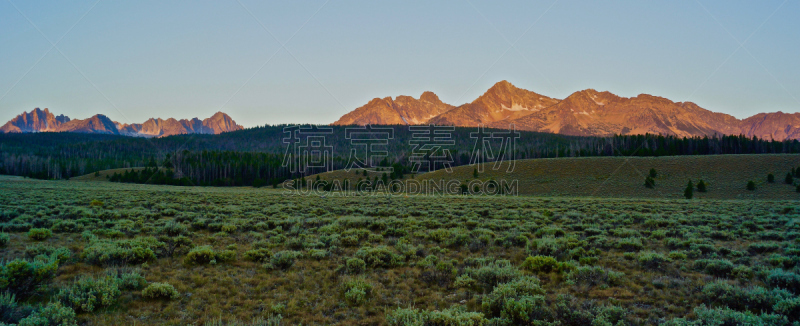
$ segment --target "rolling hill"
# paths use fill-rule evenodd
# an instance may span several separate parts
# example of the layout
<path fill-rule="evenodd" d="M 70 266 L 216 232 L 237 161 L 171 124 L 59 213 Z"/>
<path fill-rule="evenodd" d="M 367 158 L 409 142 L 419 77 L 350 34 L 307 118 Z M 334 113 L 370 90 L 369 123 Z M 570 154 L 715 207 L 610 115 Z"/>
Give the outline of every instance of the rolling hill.
<path fill-rule="evenodd" d="M 642 198 L 656 198 L 671 199 L 682 198 L 688 179 L 695 184 L 701 179 L 709 185 L 706 193 L 695 192 L 695 199 L 764 199 L 771 200 L 800 199 L 800 195 L 793 186 L 782 183 L 786 174 L 794 167 L 800 167 L 800 155 L 790 154 L 767 154 L 763 155 L 724 155 L 645 157 L 599 157 L 516 160 L 513 172 L 505 172 L 509 163 L 501 164 L 499 170 L 492 170 L 493 163 L 486 163 L 484 171 L 477 179 L 485 182 L 490 180 L 511 182 L 517 179 L 519 195 L 546 196 Z M 417 175 L 413 180 L 422 181 L 458 180 L 463 183 L 473 179 L 474 165 L 454 167 L 451 174 L 443 170 Z M 360 172 L 339 170 L 319 174 L 321 180 L 350 180 L 351 186 L 364 177 Z M 650 190 L 644 186 L 645 178 L 651 168 L 657 169 L 656 187 Z M 746 190 L 746 183 L 751 180 L 758 186 L 755 191 Z M 380 178 L 383 172 L 368 172 L 369 179 Z M 775 175 L 776 183 L 767 183 L 767 176 L 770 172 Z M 317 176 L 309 176 L 306 180 L 314 180 Z"/>

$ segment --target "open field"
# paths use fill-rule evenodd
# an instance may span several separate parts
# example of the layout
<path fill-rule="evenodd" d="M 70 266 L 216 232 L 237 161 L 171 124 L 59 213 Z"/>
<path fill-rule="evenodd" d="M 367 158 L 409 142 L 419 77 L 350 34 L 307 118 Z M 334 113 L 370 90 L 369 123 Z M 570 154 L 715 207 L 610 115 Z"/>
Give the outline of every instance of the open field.
<path fill-rule="evenodd" d="M 800 315 L 800 206 L 796 200 L 705 200 L 459 196 L 357 197 L 284 196 L 281 189 L 179 187 L 92 182 L 44 181 L 0 176 L 0 215 L 2 272 L 0 286 L 7 293 L 16 293 L 16 303 L 1 298 L 4 322 L 14 323 L 25 318 L 71 321 L 92 325 L 144 324 L 195 325 L 264 319 L 259 325 L 557 325 L 718 325 L 722 324 L 791 325 Z"/>
<path fill-rule="evenodd" d="M 520 195 L 549 196 L 609 197 L 683 199 L 683 192 L 689 180 L 696 184 L 700 179 L 708 184 L 708 192 L 694 192 L 694 199 L 800 199 L 800 195 L 793 186 L 783 183 L 785 175 L 800 165 L 800 154 L 762 154 L 758 155 L 723 155 L 644 157 L 599 157 L 520 160 L 514 162 L 513 167 L 509 173 L 509 163 L 500 164 L 495 171 L 493 162 L 483 164 L 483 170 L 476 179 L 473 175 L 476 165 L 454 167 L 451 174 L 444 169 L 415 176 L 416 181 L 427 180 L 456 180 L 465 184 L 474 180 L 517 181 Z M 351 171 L 338 170 L 319 174 L 321 180 L 348 180 L 352 186 L 362 179 L 382 177 L 383 171 L 369 171 L 367 177 L 362 175 L 363 170 Z M 645 187 L 643 182 L 651 169 L 656 169 L 655 187 L 651 190 Z M 745 188 L 750 180 L 755 181 L 756 191 L 750 191 Z M 771 173 L 775 175 L 775 183 L 768 183 L 766 176 Z M 310 176 L 307 180 L 314 180 L 317 176 Z"/>
<path fill-rule="evenodd" d="M 126 171 L 139 171 L 145 169 L 142 167 L 133 167 L 131 168 L 125 168 L 113 169 L 98 171 L 97 174 L 93 173 L 88 174 L 72 178 L 69 180 L 76 181 L 95 181 L 108 182 L 108 177 L 111 177 L 114 173 L 118 173 L 122 174 Z"/>

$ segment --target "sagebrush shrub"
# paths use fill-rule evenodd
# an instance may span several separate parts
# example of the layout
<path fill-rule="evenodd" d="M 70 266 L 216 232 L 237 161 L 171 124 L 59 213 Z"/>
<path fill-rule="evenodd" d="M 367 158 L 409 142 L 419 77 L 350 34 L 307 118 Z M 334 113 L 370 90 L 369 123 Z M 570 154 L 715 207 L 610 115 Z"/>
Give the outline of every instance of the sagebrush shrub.
<path fill-rule="evenodd" d="M 559 271 L 560 267 L 558 262 L 555 258 L 548 256 L 529 256 L 524 261 L 521 266 L 524 269 L 534 272 L 539 272 L 548 273 L 554 271 Z"/>
<path fill-rule="evenodd" d="M 156 259 L 155 251 L 163 249 L 165 245 L 161 242 L 152 237 L 138 237 L 131 240 L 108 240 L 92 239 L 82 252 L 82 256 L 88 263 L 96 265 L 112 265 L 137 264 L 142 263 Z"/>
<path fill-rule="evenodd" d="M 618 239 L 615 244 L 615 248 L 621 249 L 625 251 L 637 251 L 642 249 L 643 245 L 641 239 L 637 237 L 628 237 L 626 238 Z"/>
<path fill-rule="evenodd" d="M 246 251 L 243 255 L 244 259 L 257 262 L 268 262 L 272 255 L 272 253 L 269 249 L 261 248 L 259 249 L 255 249 Z"/>
<path fill-rule="evenodd" d="M 194 248 L 189 251 L 183 261 L 188 264 L 207 264 L 211 262 L 216 260 L 216 253 L 211 246 L 199 246 Z"/>
<path fill-rule="evenodd" d="M 274 254 L 270 259 L 270 263 L 272 267 L 285 270 L 289 268 L 294 264 L 296 259 L 302 254 L 296 251 L 279 251 Z"/>
<path fill-rule="evenodd" d="M 155 282 L 150 284 L 142 290 L 142 296 L 146 298 L 153 299 L 175 299 L 179 298 L 179 292 L 171 284 Z"/>
<path fill-rule="evenodd" d="M 660 269 L 664 267 L 666 263 L 670 262 L 670 259 L 666 257 L 661 254 L 653 252 L 645 252 L 639 254 L 638 259 L 639 262 L 643 267 L 651 269 Z"/>
<path fill-rule="evenodd" d="M 521 272 L 507 260 L 498 260 L 487 264 L 478 268 L 470 268 L 465 272 L 479 283 L 484 289 L 489 290 L 493 289 L 498 284 L 508 282 L 517 278 L 521 275 Z"/>
<path fill-rule="evenodd" d="M 375 268 L 391 268 L 402 265 L 403 257 L 394 253 L 388 246 L 378 246 L 376 247 L 363 247 L 358 250 L 355 255 L 366 262 L 367 266 Z"/>
<path fill-rule="evenodd" d="M 732 271 L 734 267 L 734 264 L 728 260 L 718 259 L 700 259 L 695 261 L 693 265 L 695 269 L 702 270 L 709 274 L 720 277 L 727 277 Z"/>
<path fill-rule="evenodd" d="M 436 325 L 488 325 L 488 320 L 485 319 L 483 313 L 473 312 L 469 312 L 462 306 L 458 306 L 453 308 L 431 311 L 422 310 L 410 308 L 399 308 L 386 314 L 386 318 L 388 325 L 395 326 L 413 326 Z"/>
<path fill-rule="evenodd" d="M 773 269 L 768 275 L 766 280 L 769 285 L 775 287 L 782 288 L 790 291 L 796 294 L 800 294 L 800 275 L 793 272 L 785 271 L 781 269 Z"/>
<path fill-rule="evenodd" d="M 40 241 L 46 240 L 52 236 L 52 232 L 50 229 L 42 228 L 33 228 L 28 231 L 28 237 L 33 240 Z"/>
<path fill-rule="evenodd" d="M 619 285 L 624 275 L 624 273 L 614 271 L 610 269 L 597 266 L 579 266 L 567 274 L 567 280 L 577 285 L 582 285 L 590 287 L 598 285 L 608 286 Z"/>
<path fill-rule="evenodd" d="M 528 276 L 518 278 L 508 282 L 498 284 L 492 291 L 482 299 L 482 309 L 487 316 L 496 317 L 507 317 L 510 312 L 524 313 L 525 317 L 532 313 L 535 314 L 534 310 L 528 311 L 521 311 L 521 308 L 533 308 L 533 306 L 543 306 L 544 300 L 543 294 L 546 292 L 541 288 L 539 280 L 536 277 Z M 526 298 L 534 299 L 535 305 L 524 304 L 533 302 L 521 302 L 516 300 L 525 299 Z M 514 318 L 515 325 L 528 318 Z"/>
<path fill-rule="evenodd" d="M 26 298 L 33 295 L 42 287 L 51 281 L 55 276 L 59 261 L 55 259 L 43 260 L 38 259 L 31 261 L 20 259 L 15 260 L 0 263 L 0 290 L 4 290 L 21 298 Z"/>
<path fill-rule="evenodd" d="M 361 306 L 372 296 L 373 286 L 365 280 L 360 278 L 348 279 L 341 285 L 340 290 L 345 301 L 352 306 Z"/>
<path fill-rule="evenodd" d="M 363 260 L 359 258 L 350 258 L 346 260 L 346 266 L 348 273 L 354 274 L 358 274 L 364 272 L 366 268 L 366 262 Z"/>
<path fill-rule="evenodd" d="M 16 324 L 23 318 L 31 314 L 34 310 L 30 307 L 25 305 L 20 305 L 16 300 L 16 296 L 8 292 L 2 292 L 0 295 L 0 323 Z"/>
<path fill-rule="evenodd" d="M 52 302 L 37 310 L 35 312 L 19 321 L 19 326 L 76 326 L 77 324 L 75 319 L 76 315 L 75 310 L 63 305 L 59 302 Z"/>
<path fill-rule="evenodd" d="M 791 294 L 784 290 L 776 289 L 768 290 L 762 287 L 756 286 L 745 288 L 736 287 L 724 281 L 717 281 L 704 285 L 702 292 L 704 300 L 708 303 L 715 303 L 722 304 L 736 310 L 765 311 L 771 311 L 773 306 L 778 302 L 784 299 L 791 297 Z"/>
<path fill-rule="evenodd" d="M 71 307 L 77 312 L 91 312 L 99 308 L 107 307 L 115 303 L 116 299 L 121 293 L 117 279 L 110 276 L 95 278 L 83 276 L 67 287 L 62 287 L 57 294 L 58 300 L 65 305 Z"/>

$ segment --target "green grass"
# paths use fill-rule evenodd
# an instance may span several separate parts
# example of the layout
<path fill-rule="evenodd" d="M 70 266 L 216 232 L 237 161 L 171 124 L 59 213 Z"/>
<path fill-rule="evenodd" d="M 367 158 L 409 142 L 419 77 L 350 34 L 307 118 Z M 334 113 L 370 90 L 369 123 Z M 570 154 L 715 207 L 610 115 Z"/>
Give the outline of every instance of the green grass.
<path fill-rule="evenodd" d="M 535 318 L 551 322 L 571 320 L 586 324 L 621 321 L 627 325 L 657 325 L 676 318 L 749 313 L 739 300 L 722 301 L 702 293 L 712 291 L 759 302 L 759 309 L 790 318 L 800 282 L 800 206 L 796 200 L 718 200 L 710 196 L 722 181 L 709 174 L 710 194 L 700 200 L 664 198 L 623 198 L 535 196 L 509 197 L 451 196 L 340 197 L 296 196 L 272 189 L 157 186 L 100 182 L 44 181 L 2 176 L 0 180 L 0 229 L 9 239 L 0 253 L 2 264 L 17 259 L 57 262 L 57 271 L 35 294 L 16 303 L 40 311 L 38 304 L 58 300 L 60 290 L 71 289 L 67 297 L 86 298 L 85 291 L 112 291 L 114 284 L 120 284 L 110 303 L 76 315 L 77 322 L 93 325 L 143 324 L 180 325 L 282 319 L 283 325 L 380 325 L 399 320 L 445 321 L 505 318 L 518 325 Z M 667 185 L 680 168 L 653 162 L 662 158 L 643 161 L 642 172 L 653 166 L 659 171 L 656 188 Z M 199 264 L 186 259 L 191 249 L 211 249 L 210 261 Z M 135 275 L 142 275 L 148 284 L 132 280 L 97 283 L 106 275 Z M 28 238 L 28 229 L 51 228 L 52 236 L 40 241 Z M 795 157 L 761 163 L 751 161 L 751 168 L 769 169 Z M 531 179 L 540 178 L 538 163 L 532 165 Z M 114 254 L 117 260 L 99 259 L 102 253 Z M 681 177 L 676 192 L 679 196 L 686 181 Z M 612 167 L 599 164 L 597 176 Z M 169 247 L 182 241 L 187 238 L 189 246 Z M 166 295 L 150 296 L 156 287 Z"/>
<path fill-rule="evenodd" d="M 510 165 L 503 163 L 500 170 L 493 170 L 493 163 L 484 164 L 484 172 L 477 178 L 484 181 L 491 180 L 518 180 L 519 194 L 539 196 L 572 196 L 682 199 L 688 179 L 695 184 L 701 179 L 708 184 L 706 193 L 695 191 L 693 200 L 716 199 L 800 199 L 795 187 L 780 183 L 767 183 L 767 174 L 785 175 L 793 167 L 800 166 L 800 155 L 784 154 L 758 155 L 680 156 L 664 157 L 601 157 L 541 159 L 516 161 L 512 172 L 505 172 Z M 474 166 L 461 166 L 453 169 L 452 173 L 442 170 L 417 176 L 416 180 L 473 180 Z M 656 169 L 655 188 L 649 189 L 643 185 L 651 167 Z M 746 186 L 749 180 L 754 180 L 757 185 L 756 191 L 747 191 Z"/>
<path fill-rule="evenodd" d="M 99 175 L 95 175 L 95 173 L 92 173 L 72 178 L 69 180 L 76 181 L 100 181 L 109 182 L 107 177 L 111 177 L 114 173 L 118 173 L 122 174 L 126 171 L 134 170 L 135 171 L 139 171 L 144 169 L 144 167 L 133 167 L 131 168 L 125 168 L 113 169 L 98 171 Z"/>

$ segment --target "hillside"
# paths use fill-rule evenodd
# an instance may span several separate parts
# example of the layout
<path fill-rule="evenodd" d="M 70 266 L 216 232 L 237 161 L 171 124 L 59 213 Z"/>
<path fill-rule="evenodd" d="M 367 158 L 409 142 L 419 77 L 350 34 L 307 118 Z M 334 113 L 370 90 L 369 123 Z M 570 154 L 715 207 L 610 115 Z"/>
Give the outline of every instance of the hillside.
<path fill-rule="evenodd" d="M 536 159 L 516 161 L 513 172 L 507 173 L 505 163 L 499 171 L 492 170 L 492 162 L 485 166 L 485 171 L 479 174 L 479 180 L 511 181 L 518 180 L 519 195 L 546 196 L 644 198 L 655 198 L 672 199 L 683 198 L 683 191 L 689 179 L 696 183 L 701 179 L 709 184 L 707 193 L 695 192 L 695 199 L 800 199 L 800 194 L 795 191 L 795 187 L 783 183 L 785 175 L 794 167 L 800 167 L 800 155 L 784 154 L 767 154 L 763 155 L 721 155 L 653 157 L 597 157 Z M 415 176 L 413 180 L 458 180 L 462 182 L 473 179 L 474 165 L 454 167 L 451 174 L 441 170 Z M 321 180 L 349 180 L 352 186 L 364 175 L 340 170 L 319 174 Z M 644 179 L 652 167 L 658 172 L 655 189 L 644 188 Z M 746 183 L 752 179 L 758 187 L 755 191 L 746 190 Z M 775 175 L 776 183 L 766 183 L 769 172 Z M 380 179 L 382 172 L 368 172 L 370 180 L 376 176 Z M 317 176 L 309 176 L 306 180 L 314 180 Z"/>
<path fill-rule="evenodd" d="M 130 170 L 139 171 L 145 168 L 139 167 L 134 167 L 132 168 L 122 168 L 97 171 L 99 175 L 95 175 L 95 173 L 86 174 L 84 175 L 72 178 L 69 180 L 76 181 L 89 181 L 108 182 L 107 176 L 108 178 L 115 173 L 123 173 Z"/>

